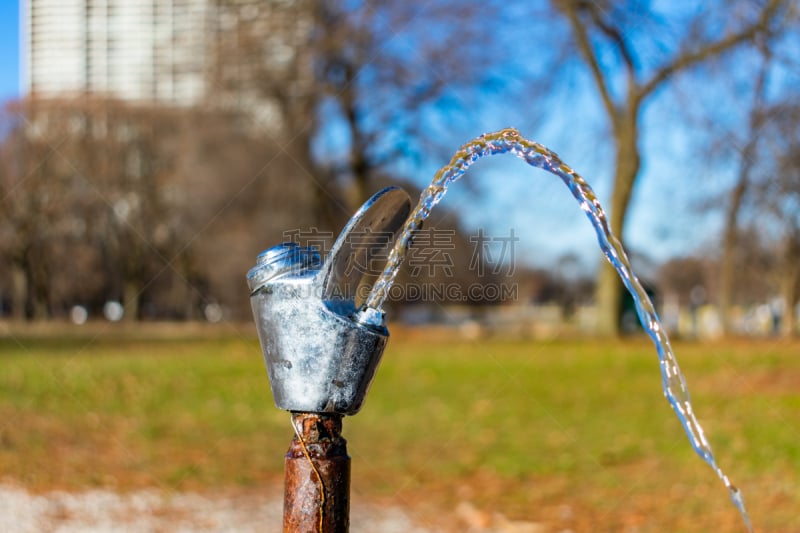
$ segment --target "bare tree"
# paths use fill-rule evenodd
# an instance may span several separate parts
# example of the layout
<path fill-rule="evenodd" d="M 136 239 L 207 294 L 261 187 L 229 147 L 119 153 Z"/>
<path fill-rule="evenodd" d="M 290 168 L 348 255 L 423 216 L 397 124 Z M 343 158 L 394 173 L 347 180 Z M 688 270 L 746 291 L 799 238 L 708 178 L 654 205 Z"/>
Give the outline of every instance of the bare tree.
<path fill-rule="evenodd" d="M 465 110 L 470 100 L 476 101 L 481 90 L 494 83 L 492 62 L 501 62 L 502 56 L 490 44 L 496 31 L 491 22 L 494 10 L 491 2 L 473 5 L 445 0 L 422 3 L 400 1 L 382 2 L 366 0 L 353 5 L 322 0 L 315 3 L 314 16 L 317 37 L 313 39 L 315 78 L 328 119 L 341 125 L 347 145 L 347 153 L 331 162 L 331 168 L 338 179 L 350 179 L 350 205 L 358 204 L 368 196 L 370 180 L 399 160 L 420 155 L 431 141 L 431 134 L 425 131 L 431 115 L 437 114 L 453 121 L 453 111 Z"/>
<path fill-rule="evenodd" d="M 296 169 L 295 157 L 275 142 L 266 142 L 240 110 L 154 107 L 93 97 L 70 100 L 31 100 L 21 103 L 4 118 L 3 126 L 8 132 L 0 145 L 0 269 L 7 273 L 0 289 L 11 295 L 2 298 L 15 314 L 33 319 L 65 314 L 72 305 L 82 305 L 97 313 L 108 299 L 123 302 L 126 318 L 189 318 L 201 316 L 204 308 L 214 303 L 225 316 L 239 318 L 250 315 L 244 277 L 259 247 L 282 240 L 287 228 L 312 226 L 312 188 L 302 180 L 291 179 Z"/>
<path fill-rule="evenodd" d="M 247 94 L 254 109 L 274 104 L 273 123 L 280 133 L 263 132 L 293 154 L 301 178 L 311 183 L 317 195 L 317 211 L 330 226 L 336 226 L 373 192 L 372 184 L 381 175 L 397 169 L 399 161 L 412 162 L 431 146 L 432 135 L 425 131 L 434 115 L 452 120 L 453 111 L 465 108 L 470 97 L 477 99 L 480 89 L 498 81 L 488 64 L 499 55 L 490 47 L 492 27 L 486 20 L 494 15 L 491 3 L 473 5 L 447 0 L 421 3 L 393 0 L 385 3 L 372 0 L 345 3 L 328 0 L 308 0 L 271 6 L 241 17 L 242 7 L 233 0 L 218 0 L 219 9 L 230 14 L 230 27 L 220 30 L 215 84 L 222 93 Z"/>
<path fill-rule="evenodd" d="M 740 151 L 736 181 L 729 193 L 725 213 L 722 242 L 723 249 L 720 265 L 719 295 L 718 302 L 722 319 L 723 329 L 726 334 L 732 333 L 731 308 L 734 298 L 737 245 L 739 237 L 739 215 L 745 201 L 750 192 L 753 168 L 756 162 L 758 147 L 765 121 L 767 118 L 765 93 L 767 85 L 767 77 L 771 65 L 769 49 L 765 45 L 762 49 L 762 61 L 754 83 L 745 132 Z"/>
<path fill-rule="evenodd" d="M 578 54 L 589 71 L 609 122 L 615 148 L 613 188 L 610 207 L 610 226 L 615 235 L 622 236 L 632 193 L 639 173 L 642 158 L 640 144 L 642 111 L 655 94 L 676 76 L 722 56 L 738 47 L 745 46 L 777 30 L 787 4 L 781 0 L 771 0 L 759 6 L 741 3 L 732 6 L 726 3 L 695 10 L 688 19 L 675 16 L 673 23 L 686 28 L 677 45 L 671 46 L 653 39 L 652 35 L 674 30 L 673 26 L 665 29 L 665 20 L 646 2 L 631 1 L 623 2 L 572 0 L 553 0 L 553 6 L 567 19 Z M 617 319 L 622 287 L 611 266 L 604 265 L 599 274 L 597 288 L 600 334 L 615 334 L 618 328 Z"/>
<path fill-rule="evenodd" d="M 53 295 L 49 289 L 49 282 L 58 266 L 49 260 L 55 245 L 68 236 L 63 233 L 70 224 L 65 222 L 70 203 L 77 193 L 71 185 L 69 167 L 60 156 L 62 145 L 68 137 L 63 124 L 46 120 L 30 121 L 30 115 L 12 112 L 13 125 L 3 144 L 3 169 L 0 173 L 2 200 L 3 237 L 0 246 L 11 274 L 12 309 L 17 318 L 44 318 L 51 313 Z"/>
<path fill-rule="evenodd" d="M 770 113 L 774 119 L 766 133 L 765 149 L 759 158 L 761 179 L 758 185 L 759 201 L 765 215 L 760 225 L 762 236 L 772 236 L 775 243 L 777 262 L 777 291 L 782 302 L 781 333 L 786 336 L 793 336 L 796 332 L 796 309 L 800 299 L 800 108 L 793 97 L 788 103 L 774 107 Z"/>
<path fill-rule="evenodd" d="M 170 173 L 168 157 L 160 144 L 174 129 L 175 121 L 166 110 L 151 111 L 101 99 L 24 101 L 15 112 L 19 122 L 16 130 L 6 141 L 6 160 L 13 170 L 6 173 L 8 184 L 4 198 L 4 212 L 14 230 L 14 237 L 3 240 L 19 274 L 13 277 L 24 280 L 26 305 L 15 304 L 15 309 L 31 318 L 41 318 L 63 312 L 66 305 L 101 300 L 118 299 L 126 303 L 126 317 L 139 317 L 139 305 L 156 264 L 163 261 L 170 241 L 169 229 L 163 225 L 167 209 L 159 190 Z"/>
<path fill-rule="evenodd" d="M 176 144 L 172 148 L 177 154 L 175 175 L 166 193 L 174 210 L 172 216 L 179 253 L 175 262 L 184 274 L 191 291 L 187 298 L 199 299 L 197 305 L 202 307 L 212 304 L 222 307 L 227 318 L 242 319 L 251 316 L 244 275 L 254 263 L 256 253 L 267 246 L 287 240 L 286 233 L 293 229 L 307 229 L 315 226 L 316 220 L 313 212 L 315 191 L 298 167 L 297 156 L 292 148 L 266 138 L 264 132 L 252 129 L 250 119 L 237 111 L 217 112 L 199 112 L 195 110 L 186 117 Z"/>
<path fill-rule="evenodd" d="M 313 9 L 315 0 L 261 4 L 231 0 L 215 0 L 218 25 L 211 48 L 214 58 L 209 75 L 209 103 L 242 113 L 242 125 L 267 146 L 275 147 L 293 163 L 293 168 L 283 168 L 288 173 L 284 178 L 304 185 L 312 192 L 317 224 L 330 228 L 338 225 L 347 213 L 340 195 L 329 175 L 317 167 L 312 151 L 314 138 L 319 128 L 318 108 L 320 104 L 320 91 L 314 80 L 314 48 L 310 45 L 315 30 Z"/>

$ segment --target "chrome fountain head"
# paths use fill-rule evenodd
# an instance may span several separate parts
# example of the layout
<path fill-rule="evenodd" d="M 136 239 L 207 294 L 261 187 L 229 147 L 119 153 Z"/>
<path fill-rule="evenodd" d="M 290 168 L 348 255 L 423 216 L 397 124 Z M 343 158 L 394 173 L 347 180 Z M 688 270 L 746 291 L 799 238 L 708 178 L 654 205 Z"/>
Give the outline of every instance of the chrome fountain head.
<path fill-rule="evenodd" d="M 411 205 L 408 195 L 401 188 L 389 187 L 377 193 L 362 206 L 345 226 L 324 262 L 313 247 L 302 247 L 295 243 L 283 243 L 263 251 L 247 276 L 251 297 L 251 303 L 275 403 L 278 408 L 293 412 L 355 414 L 361 407 L 378 365 L 389 334 L 381 310 L 356 307 L 356 297 L 365 273 L 351 264 L 353 254 L 360 253 L 366 262 L 386 245 L 386 235 L 394 236 L 406 221 Z"/>

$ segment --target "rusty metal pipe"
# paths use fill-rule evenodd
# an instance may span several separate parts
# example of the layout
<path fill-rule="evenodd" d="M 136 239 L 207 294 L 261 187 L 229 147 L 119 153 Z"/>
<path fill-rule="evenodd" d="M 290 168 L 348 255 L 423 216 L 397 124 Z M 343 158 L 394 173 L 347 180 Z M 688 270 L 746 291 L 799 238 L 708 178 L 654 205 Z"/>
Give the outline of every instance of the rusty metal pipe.
<path fill-rule="evenodd" d="M 333 413 L 293 413 L 292 422 L 296 434 L 285 457 L 285 480 L 283 526 L 283 533 L 347 533 L 349 529 L 350 458 L 347 453 L 345 439 L 341 437 L 342 415 Z"/>

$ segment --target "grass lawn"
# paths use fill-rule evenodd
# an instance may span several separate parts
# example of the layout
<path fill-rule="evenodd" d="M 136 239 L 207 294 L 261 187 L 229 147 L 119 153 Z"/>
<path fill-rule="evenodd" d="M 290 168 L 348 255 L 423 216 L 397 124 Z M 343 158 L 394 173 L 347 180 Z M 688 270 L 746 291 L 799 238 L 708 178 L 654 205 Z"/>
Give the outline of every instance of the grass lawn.
<path fill-rule="evenodd" d="M 571 341 L 448 341 L 401 333 L 392 338 L 362 413 L 346 419 L 344 431 L 353 461 L 353 491 L 363 497 L 407 507 L 425 518 L 451 512 L 464 500 L 481 510 L 501 512 L 513 518 L 546 523 L 549 531 L 745 531 L 720 479 L 692 451 L 680 425 L 662 395 L 656 355 L 646 338 L 621 342 Z M 249 335 L 161 336 L 129 334 L 9 336 L 0 339 L 0 482 L 19 483 L 31 490 L 105 488 L 120 490 L 153 487 L 165 490 L 261 490 L 281 482 L 283 455 L 292 436 L 287 414 L 274 408 L 257 340 Z M 723 469 L 742 490 L 758 531 L 800 532 L 800 343 L 730 341 L 710 344 L 679 343 L 674 346 L 691 391 L 695 409 Z"/>

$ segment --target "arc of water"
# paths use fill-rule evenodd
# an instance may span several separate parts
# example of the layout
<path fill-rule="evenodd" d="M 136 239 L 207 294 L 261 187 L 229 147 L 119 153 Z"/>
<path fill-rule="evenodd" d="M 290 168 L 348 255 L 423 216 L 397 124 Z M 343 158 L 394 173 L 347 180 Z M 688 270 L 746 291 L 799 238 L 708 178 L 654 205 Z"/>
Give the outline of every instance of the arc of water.
<path fill-rule="evenodd" d="M 666 333 L 659 320 L 654 306 L 632 269 L 622 244 L 610 229 L 605 212 L 589 184 L 576 172 L 564 163 L 557 154 L 542 145 L 524 138 L 512 127 L 497 132 L 485 134 L 462 146 L 447 165 L 438 170 L 431 183 L 421 194 L 419 203 L 411 213 L 391 252 L 386 266 L 374 285 L 365 304 L 368 308 L 381 309 L 410 245 L 414 234 L 447 192 L 448 186 L 459 179 L 473 163 L 486 156 L 511 153 L 531 165 L 556 175 L 565 183 L 593 226 L 600 246 L 605 256 L 618 273 L 624 285 L 633 297 L 640 322 L 655 345 L 659 361 L 664 394 L 680 421 L 694 450 L 716 473 L 728 489 L 731 499 L 741 514 L 749 531 L 753 531 L 741 492 L 732 483 L 716 463 L 711 447 L 692 409 L 689 392 Z"/>

